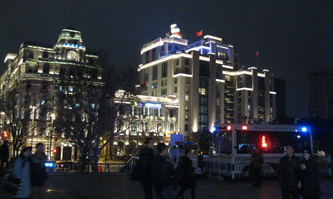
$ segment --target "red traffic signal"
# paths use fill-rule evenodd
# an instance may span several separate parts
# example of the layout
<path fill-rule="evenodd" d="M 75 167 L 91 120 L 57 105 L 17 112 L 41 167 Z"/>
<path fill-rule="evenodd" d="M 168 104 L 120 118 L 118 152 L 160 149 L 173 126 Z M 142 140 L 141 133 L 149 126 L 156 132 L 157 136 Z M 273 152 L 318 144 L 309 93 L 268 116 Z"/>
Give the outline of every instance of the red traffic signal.
<path fill-rule="evenodd" d="M 57 135 L 54 136 L 54 141 L 57 141 Z"/>

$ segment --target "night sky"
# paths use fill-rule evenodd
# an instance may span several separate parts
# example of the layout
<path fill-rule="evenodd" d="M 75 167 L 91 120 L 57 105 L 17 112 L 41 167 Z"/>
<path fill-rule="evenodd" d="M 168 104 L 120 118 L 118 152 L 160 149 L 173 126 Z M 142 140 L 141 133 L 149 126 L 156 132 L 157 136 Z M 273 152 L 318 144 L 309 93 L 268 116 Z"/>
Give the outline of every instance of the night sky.
<path fill-rule="evenodd" d="M 165 37 L 165 33 L 170 32 L 170 25 L 176 23 L 185 36 L 183 38 L 192 41 L 198 40 L 195 33 L 203 29 L 203 33 L 223 38 L 224 44 L 232 44 L 239 53 L 241 65 L 247 67 L 256 66 L 260 69 L 268 69 L 278 78 L 286 80 L 287 99 L 287 115 L 293 117 L 308 117 L 309 87 L 309 73 L 313 71 L 332 68 L 333 54 L 333 36 L 332 31 L 333 19 L 332 15 L 333 1 L 313 0 L 211 0 L 101 0 L 20 0 L 10 1 L 1 1 L 0 10 L 0 19 L 1 23 L 0 34 L 0 56 L 3 61 L 7 53 L 18 53 L 19 45 L 26 41 L 34 41 L 52 45 L 56 43 L 61 30 L 71 26 L 81 31 L 84 45 L 94 51 L 103 45 L 111 56 L 109 65 L 121 67 L 136 66 L 140 65 L 140 48 L 146 43 L 158 37 Z M 254 55 L 259 51 L 259 67 Z M 4 64 L 2 64 L 1 73 L 4 69 Z"/>

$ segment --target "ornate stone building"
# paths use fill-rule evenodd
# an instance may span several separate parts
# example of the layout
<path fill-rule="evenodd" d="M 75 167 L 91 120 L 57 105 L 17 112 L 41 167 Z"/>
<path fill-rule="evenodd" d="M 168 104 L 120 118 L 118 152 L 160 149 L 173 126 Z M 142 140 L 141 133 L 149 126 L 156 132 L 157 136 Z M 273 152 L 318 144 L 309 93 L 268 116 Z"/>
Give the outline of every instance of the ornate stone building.
<path fill-rule="evenodd" d="M 33 146 L 40 141 L 45 144 L 46 149 L 45 151 L 51 159 L 72 160 L 76 158 L 74 148 L 62 136 L 58 137 L 53 137 L 53 126 L 54 114 L 56 107 L 52 104 L 55 90 L 60 90 L 69 95 L 73 92 L 74 88 L 72 86 L 58 87 L 56 83 L 64 79 L 71 80 L 77 77 L 92 82 L 93 85 L 102 86 L 102 69 L 97 64 L 98 56 L 87 53 L 81 37 L 81 32 L 72 28 L 62 29 L 56 44 L 52 46 L 33 42 L 31 43 L 27 42 L 22 44 L 19 49 L 17 54 L 9 53 L 4 60 L 6 69 L 0 79 L 1 117 L 1 132 L 10 131 L 8 139 L 13 139 L 13 134 L 28 133 L 26 143 Z"/>

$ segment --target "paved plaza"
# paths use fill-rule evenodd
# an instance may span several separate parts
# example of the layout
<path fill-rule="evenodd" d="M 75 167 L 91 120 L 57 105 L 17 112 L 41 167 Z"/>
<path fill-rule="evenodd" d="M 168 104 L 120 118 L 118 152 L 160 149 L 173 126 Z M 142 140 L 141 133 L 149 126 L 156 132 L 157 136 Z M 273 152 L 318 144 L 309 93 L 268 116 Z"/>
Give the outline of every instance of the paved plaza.
<path fill-rule="evenodd" d="M 127 174 L 104 173 L 96 174 L 64 174 L 54 173 L 56 174 L 51 174 L 46 186 L 46 199 L 144 199 L 143 193 L 139 182 L 132 182 Z M 251 179 L 229 180 L 217 181 L 203 177 L 197 181 L 196 194 L 198 199 L 251 199 L 281 199 L 280 189 L 277 182 L 277 179 L 263 179 L 263 185 L 259 188 L 253 187 L 252 185 L 253 181 Z M 333 199 L 333 194 L 332 188 L 333 186 L 333 178 L 321 178 L 321 186 L 323 193 L 323 197 L 320 199 Z M 1 199 L 11 198 L 1 190 L 0 195 Z M 187 198 L 190 198 L 189 193 L 187 193 Z"/>

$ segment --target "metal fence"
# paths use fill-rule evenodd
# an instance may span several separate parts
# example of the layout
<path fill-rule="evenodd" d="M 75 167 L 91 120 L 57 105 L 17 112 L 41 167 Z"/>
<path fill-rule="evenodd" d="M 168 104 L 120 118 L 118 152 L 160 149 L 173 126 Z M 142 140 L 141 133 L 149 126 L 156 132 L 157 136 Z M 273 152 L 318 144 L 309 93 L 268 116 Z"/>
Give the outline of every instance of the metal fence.
<path fill-rule="evenodd" d="M 214 156 L 212 157 L 205 157 L 204 159 L 205 165 L 203 169 L 203 173 L 206 174 L 218 175 L 227 176 L 231 177 L 232 179 L 245 177 L 249 177 L 249 172 L 251 160 L 251 157 L 222 157 Z M 278 165 L 281 157 L 265 157 L 262 172 L 262 177 L 273 177 L 278 175 Z M 325 157 L 320 157 L 319 170 L 320 175 L 326 176 L 330 176 L 332 175 L 331 171 L 332 167 L 331 158 L 332 157 L 329 156 Z"/>
<path fill-rule="evenodd" d="M 55 163 L 55 167 L 47 167 L 47 172 L 52 173 L 89 173 L 94 172 L 93 169 L 92 164 L 91 162 L 87 163 L 83 166 L 85 168 L 82 168 L 82 164 L 81 163 L 71 162 L 63 162 L 59 163 Z M 98 167 L 97 171 L 100 172 L 119 172 L 120 169 L 126 164 L 122 163 L 98 163 Z"/>

